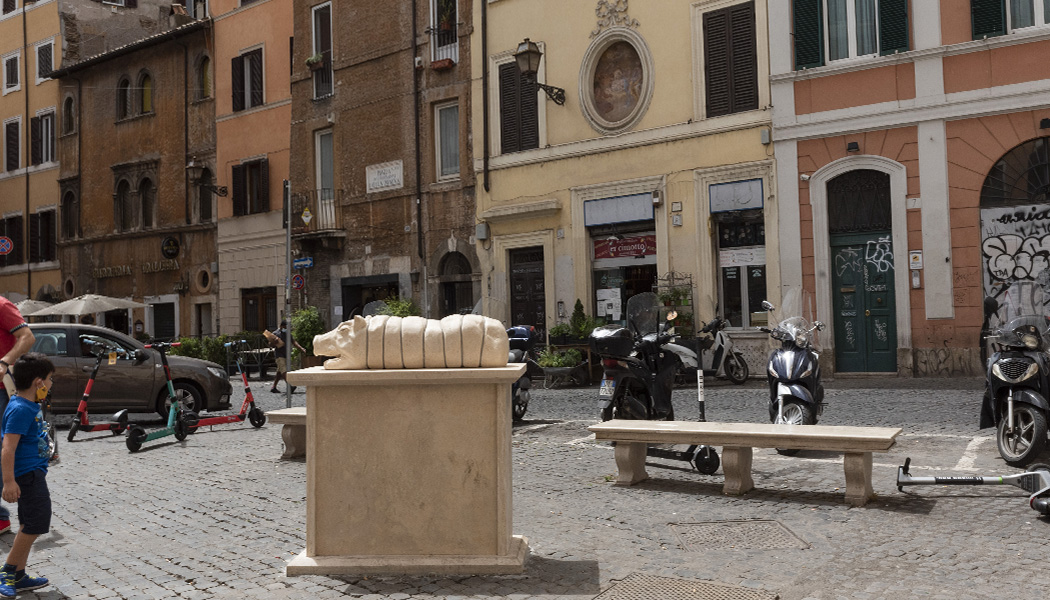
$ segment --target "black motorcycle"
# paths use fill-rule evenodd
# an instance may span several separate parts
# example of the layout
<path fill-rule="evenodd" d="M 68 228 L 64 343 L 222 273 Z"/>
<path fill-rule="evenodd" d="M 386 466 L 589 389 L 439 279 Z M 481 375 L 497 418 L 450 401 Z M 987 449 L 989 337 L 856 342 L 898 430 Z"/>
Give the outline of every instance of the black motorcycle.
<path fill-rule="evenodd" d="M 812 348 L 812 332 L 823 330 L 825 325 L 818 320 L 811 325 L 803 310 L 791 310 L 785 312 L 788 316 L 771 329 L 764 327 L 758 327 L 782 345 L 771 353 L 768 361 L 767 374 L 769 386 L 769 398 L 768 409 L 771 422 L 781 424 L 811 425 L 816 423 L 823 410 L 824 389 L 820 379 L 819 355 Z M 765 301 L 761 304 L 771 315 L 776 309 L 771 303 Z M 793 455 L 797 450 L 777 450 L 782 454 Z"/>
<path fill-rule="evenodd" d="M 1023 467 L 1037 458 L 1047 445 L 1047 422 L 1050 411 L 1050 386 L 1047 351 L 1050 347 L 1050 325 L 1046 316 L 1049 297 L 1039 285 L 1029 282 L 1015 282 L 1004 290 L 1001 301 L 992 298 L 990 307 L 998 324 L 990 328 L 989 339 L 996 350 L 988 361 L 986 367 L 986 390 L 980 418 L 980 429 L 996 426 L 996 437 L 999 453 L 1009 466 Z"/>
<path fill-rule="evenodd" d="M 596 328 L 588 338 L 592 352 L 602 359 L 603 377 L 599 391 L 599 408 L 602 421 L 614 419 L 647 420 L 675 420 L 671 396 L 676 374 L 681 367 L 681 360 L 677 354 L 664 347 L 675 338 L 668 331 L 667 323 L 676 317 L 673 312 L 661 319 L 661 307 L 654 292 L 633 295 L 627 302 L 627 326 L 609 325 Z M 647 455 L 688 461 L 692 463 L 703 474 L 713 474 L 720 464 L 716 450 L 707 446 L 690 446 L 684 453 L 650 447 Z"/>
<path fill-rule="evenodd" d="M 514 422 L 522 420 L 526 412 L 530 400 L 531 378 L 536 371 L 542 372 L 535 359 L 534 349 L 541 336 L 534 326 L 521 325 L 511 327 L 506 330 L 510 344 L 508 363 L 525 363 L 527 367 L 526 371 L 512 386 L 512 414 Z"/>

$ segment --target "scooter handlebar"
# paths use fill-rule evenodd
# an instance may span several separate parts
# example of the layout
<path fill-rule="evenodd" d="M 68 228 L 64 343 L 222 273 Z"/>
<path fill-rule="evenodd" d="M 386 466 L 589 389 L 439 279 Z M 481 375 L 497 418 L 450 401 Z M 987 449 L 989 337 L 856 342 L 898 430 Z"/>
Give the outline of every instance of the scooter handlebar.
<path fill-rule="evenodd" d="M 241 339 L 242 340 L 237 340 L 224 343 L 224 347 L 231 347 L 237 344 L 247 344 L 247 340 Z"/>

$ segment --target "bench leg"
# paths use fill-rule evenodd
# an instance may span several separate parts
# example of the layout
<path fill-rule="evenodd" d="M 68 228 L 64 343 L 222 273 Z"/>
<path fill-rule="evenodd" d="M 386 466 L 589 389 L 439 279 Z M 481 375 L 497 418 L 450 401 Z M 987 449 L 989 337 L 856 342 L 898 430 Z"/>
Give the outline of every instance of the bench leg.
<path fill-rule="evenodd" d="M 723 447 L 722 464 L 725 479 L 723 493 L 727 495 L 741 495 L 755 488 L 751 473 L 753 457 L 753 451 L 751 447 Z"/>
<path fill-rule="evenodd" d="M 852 506 L 857 507 L 864 506 L 874 495 L 871 479 L 872 473 L 872 452 L 864 453 L 845 453 L 844 458 L 844 467 L 846 482 L 846 502 Z"/>
<path fill-rule="evenodd" d="M 614 449 L 615 460 L 618 470 L 617 485 L 629 486 L 647 479 L 648 475 L 645 469 L 645 463 L 647 447 L 647 443 L 633 443 L 617 442 Z"/>
<path fill-rule="evenodd" d="M 284 424 L 282 428 L 282 439 L 284 443 L 284 451 L 281 457 L 282 459 L 297 458 L 302 458 L 306 456 L 306 429 L 305 425 Z"/>

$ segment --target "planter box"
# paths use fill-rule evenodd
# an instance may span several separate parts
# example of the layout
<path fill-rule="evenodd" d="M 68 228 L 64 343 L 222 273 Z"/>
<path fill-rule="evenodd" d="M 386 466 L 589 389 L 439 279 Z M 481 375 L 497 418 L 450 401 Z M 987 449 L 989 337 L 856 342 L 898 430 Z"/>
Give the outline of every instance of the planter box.
<path fill-rule="evenodd" d="M 455 62 L 450 58 L 446 58 L 437 60 L 430 63 L 431 69 L 437 71 L 442 71 L 450 69 L 455 66 Z"/>

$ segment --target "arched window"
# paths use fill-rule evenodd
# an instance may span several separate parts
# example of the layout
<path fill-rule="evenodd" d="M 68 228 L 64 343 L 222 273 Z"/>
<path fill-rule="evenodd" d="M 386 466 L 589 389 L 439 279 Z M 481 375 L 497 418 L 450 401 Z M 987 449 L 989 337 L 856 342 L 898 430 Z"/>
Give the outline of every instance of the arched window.
<path fill-rule="evenodd" d="M 139 197 L 141 209 L 142 223 L 143 229 L 148 229 L 154 227 L 156 218 L 155 215 L 155 193 L 151 179 L 146 178 L 141 181 L 139 188 Z"/>
<path fill-rule="evenodd" d="M 139 89 L 140 97 L 139 110 L 140 114 L 147 114 L 153 112 L 153 87 L 152 80 L 149 74 L 143 74 L 139 81 Z"/>
<path fill-rule="evenodd" d="M 72 97 L 67 97 L 63 105 L 63 126 L 62 130 L 63 134 L 68 134 L 74 132 L 75 122 L 75 105 Z"/>
<path fill-rule="evenodd" d="M 205 168 L 202 173 L 200 181 L 200 185 L 196 187 L 198 195 L 198 214 L 199 222 L 211 222 L 214 218 L 214 208 L 213 193 L 205 187 L 214 185 L 214 177 L 212 173 L 209 169 Z"/>
<path fill-rule="evenodd" d="M 201 60 L 198 67 L 198 99 L 204 99 L 212 97 L 212 77 L 209 57 L 205 56 Z"/>
<path fill-rule="evenodd" d="M 123 119 L 130 116 L 131 98 L 131 92 L 130 83 L 126 78 L 122 78 L 118 83 L 117 92 L 117 115 L 118 119 Z"/>
<path fill-rule="evenodd" d="M 74 239 L 77 234 L 77 225 L 78 219 L 76 197 L 72 191 L 67 191 L 62 200 L 62 233 L 63 239 Z"/>
<path fill-rule="evenodd" d="M 122 180 L 118 183 L 114 208 L 114 218 L 118 231 L 124 232 L 132 230 L 134 226 L 133 214 L 134 209 L 129 182 Z"/>

